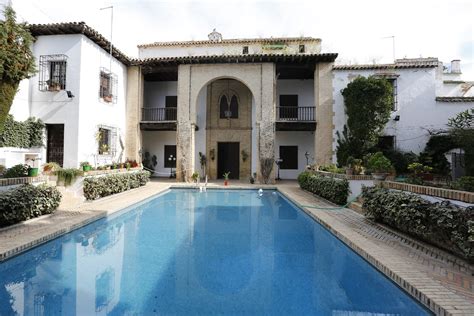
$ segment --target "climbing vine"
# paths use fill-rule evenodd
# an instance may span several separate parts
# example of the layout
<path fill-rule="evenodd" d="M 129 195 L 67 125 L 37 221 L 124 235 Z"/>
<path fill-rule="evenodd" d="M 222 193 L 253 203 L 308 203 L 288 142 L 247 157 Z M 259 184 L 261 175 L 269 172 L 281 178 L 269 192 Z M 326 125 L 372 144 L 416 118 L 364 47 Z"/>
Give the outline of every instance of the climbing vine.
<path fill-rule="evenodd" d="M 344 128 L 342 135 L 338 133 L 338 141 L 337 152 L 338 164 L 345 165 L 349 156 L 356 158 L 361 159 L 368 150 L 376 144 L 381 133 L 389 120 L 393 102 L 393 88 L 389 81 L 383 78 L 369 77 L 368 78 L 360 76 L 347 85 L 341 92 L 344 98 L 345 110 L 347 117 L 347 123 Z"/>
<path fill-rule="evenodd" d="M 33 43 L 33 38 L 27 27 L 26 23 L 16 23 L 16 15 L 14 11 L 11 7 L 6 7 L 4 12 L 5 20 L 0 22 L 0 132 L 2 132 L 15 95 L 18 89 L 19 84 L 21 80 L 28 78 L 35 73 L 35 62 L 31 47 Z"/>
<path fill-rule="evenodd" d="M 5 122 L 5 129 L 0 134 L 0 147 L 11 147 L 24 148 L 39 147 L 44 146 L 44 132 L 45 124 L 41 120 L 33 118 L 29 118 L 23 122 L 15 121 L 12 115 L 8 115 Z"/>

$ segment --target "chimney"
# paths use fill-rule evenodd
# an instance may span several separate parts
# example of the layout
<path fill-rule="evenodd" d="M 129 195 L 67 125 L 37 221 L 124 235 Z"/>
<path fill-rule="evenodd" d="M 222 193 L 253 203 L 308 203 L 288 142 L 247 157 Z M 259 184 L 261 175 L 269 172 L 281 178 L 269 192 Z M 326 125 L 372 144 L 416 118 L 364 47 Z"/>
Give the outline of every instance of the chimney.
<path fill-rule="evenodd" d="M 451 63 L 451 73 L 457 74 L 461 74 L 460 61 L 461 60 L 452 60 Z"/>

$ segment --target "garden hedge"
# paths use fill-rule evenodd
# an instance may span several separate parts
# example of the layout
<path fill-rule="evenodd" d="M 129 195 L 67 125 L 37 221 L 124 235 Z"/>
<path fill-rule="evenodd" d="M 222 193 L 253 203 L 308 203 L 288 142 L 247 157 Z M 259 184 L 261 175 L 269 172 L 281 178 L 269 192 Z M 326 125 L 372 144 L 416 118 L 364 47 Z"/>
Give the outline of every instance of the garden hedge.
<path fill-rule="evenodd" d="M 348 180 L 322 176 L 315 174 L 311 172 L 305 171 L 298 176 L 298 182 L 301 188 L 308 191 L 313 193 L 323 198 L 339 205 L 343 205 L 347 203 L 347 199 L 350 193 L 349 184 Z"/>
<path fill-rule="evenodd" d="M 363 203 L 363 208 L 366 212 L 366 216 L 378 222 L 386 224 L 401 231 L 430 243 L 436 245 L 460 256 L 474 263 L 474 207 L 463 208 L 446 201 L 439 203 L 431 203 L 415 194 L 375 187 L 364 187 L 362 191 Z"/>
<path fill-rule="evenodd" d="M 92 200 L 118 193 L 145 185 L 149 180 L 151 174 L 147 171 L 138 171 L 138 172 L 108 175 L 97 177 L 88 177 L 84 179 L 83 186 L 84 195 L 87 200 Z"/>
<path fill-rule="evenodd" d="M 26 184 L 19 187 L 0 193 L 0 227 L 11 225 L 22 221 L 43 215 L 53 213 L 58 207 L 62 197 L 61 193 L 56 188 L 45 185 L 34 186 L 30 184 Z"/>
<path fill-rule="evenodd" d="M 41 120 L 33 118 L 29 118 L 23 122 L 15 121 L 12 115 L 8 115 L 6 119 L 3 132 L 0 133 L 0 147 L 12 147 L 25 148 L 40 147 L 44 145 L 43 141 L 43 137 L 45 125 Z"/>

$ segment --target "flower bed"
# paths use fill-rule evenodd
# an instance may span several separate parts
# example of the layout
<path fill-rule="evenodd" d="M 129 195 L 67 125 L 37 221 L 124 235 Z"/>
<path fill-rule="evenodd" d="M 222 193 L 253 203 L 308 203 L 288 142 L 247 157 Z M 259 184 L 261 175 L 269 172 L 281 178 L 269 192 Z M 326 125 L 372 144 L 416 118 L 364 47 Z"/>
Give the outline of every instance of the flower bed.
<path fill-rule="evenodd" d="M 83 187 L 84 195 L 87 200 L 92 200 L 118 193 L 145 185 L 149 180 L 151 174 L 147 171 L 137 171 L 137 172 L 114 174 L 95 177 L 86 177 L 83 182 Z"/>
<path fill-rule="evenodd" d="M 447 201 L 439 203 L 430 203 L 417 195 L 403 192 L 392 191 L 384 188 L 372 187 L 365 187 L 362 194 L 363 202 L 363 206 L 366 216 L 378 222 L 386 224 L 408 234 L 438 246 L 448 251 L 456 254 L 466 259 L 471 262 L 474 262 L 474 207 L 463 208 L 450 203 Z"/>
<path fill-rule="evenodd" d="M 474 203 L 474 193 L 472 192 L 462 191 L 443 188 L 423 185 L 418 185 L 400 182 L 385 181 L 380 184 L 385 188 L 406 191 L 414 193 L 432 196 L 439 197 L 447 199 L 456 200 L 462 201 L 468 203 Z"/>
<path fill-rule="evenodd" d="M 0 227 L 11 225 L 22 221 L 43 215 L 53 213 L 58 207 L 62 197 L 61 193 L 56 188 L 45 185 L 34 186 L 30 184 L 26 184 L 16 188 L 1 193 L 0 198 Z"/>
<path fill-rule="evenodd" d="M 298 182 L 301 188 L 308 191 L 313 193 L 323 198 L 339 205 L 343 205 L 347 203 L 347 199 L 350 193 L 348 180 L 344 179 L 339 179 L 331 177 L 327 177 L 317 174 L 311 172 L 305 171 L 298 176 Z"/>

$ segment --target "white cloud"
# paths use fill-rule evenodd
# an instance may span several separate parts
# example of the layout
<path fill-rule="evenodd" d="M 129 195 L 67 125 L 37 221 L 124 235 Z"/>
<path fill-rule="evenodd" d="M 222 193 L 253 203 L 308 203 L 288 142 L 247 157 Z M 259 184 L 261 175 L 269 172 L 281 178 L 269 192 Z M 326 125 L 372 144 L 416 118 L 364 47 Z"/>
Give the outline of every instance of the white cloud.
<path fill-rule="evenodd" d="M 131 56 L 137 56 L 136 45 L 140 43 L 171 40 L 205 39 L 214 26 L 226 38 L 284 36 L 312 36 L 322 38 L 324 51 L 339 53 L 338 61 L 349 62 L 388 62 L 392 60 L 392 41 L 384 37 L 395 36 L 396 57 L 437 57 L 444 62 L 459 58 L 462 62 L 462 68 L 466 79 L 474 80 L 474 33 L 473 26 L 474 6 L 471 0 L 444 0 L 424 1 L 420 0 L 378 1 L 367 0 L 351 1 L 241 1 L 181 1 L 177 0 L 161 1 L 119 0 L 115 1 L 13 0 L 13 4 L 20 17 L 31 23 L 46 23 L 70 21 L 84 21 L 106 36 L 110 35 L 110 13 L 98 8 L 112 4 L 114 8 L 114 44 Z"/>

